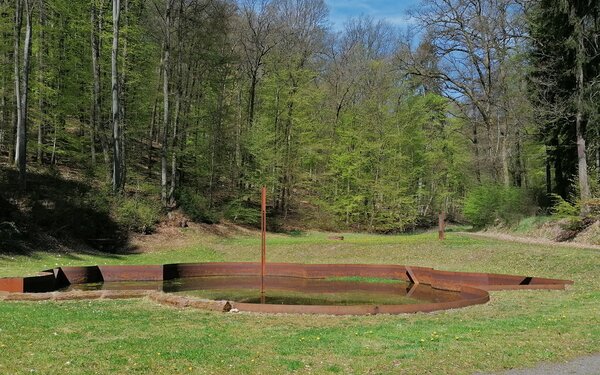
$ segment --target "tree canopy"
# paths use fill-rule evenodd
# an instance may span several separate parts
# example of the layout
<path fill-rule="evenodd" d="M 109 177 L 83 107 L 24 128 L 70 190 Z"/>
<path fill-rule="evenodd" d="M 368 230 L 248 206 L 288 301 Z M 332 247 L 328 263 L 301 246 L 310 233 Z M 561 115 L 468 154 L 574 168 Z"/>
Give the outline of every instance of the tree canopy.
<path fill-rule="evenodd" d="M 20 189 L 27 189 L 26 165 L 49 169 L 65 166 L 79 171 L 121 196 L 140 195 L 161 202 L 166 211 L 180 206 L 197 220 L 214 221 L 224 219 L 255 224 L 258 186 L 268 186 L 270 213 L 284 222 L 300 222 L 331 228 L 342 227 L 381 232 L 400 231 L 434 223 L 440 211 L 460 221 L 465 197 L 487 185 L 517 190 L 535 207 L 547 208 L 552 194 L 581 201 L 583 214 L 596 191 L 600 174 L 600 6 L 597 1 L 425 0 L 412 13 L 415 30 L 404 30 L 366 16 L 349 19 L 340 31 L 331 28 L 324 0 L 20 0 L 0 2 L 0 147 L 3 162 L 18 166 Z"/>

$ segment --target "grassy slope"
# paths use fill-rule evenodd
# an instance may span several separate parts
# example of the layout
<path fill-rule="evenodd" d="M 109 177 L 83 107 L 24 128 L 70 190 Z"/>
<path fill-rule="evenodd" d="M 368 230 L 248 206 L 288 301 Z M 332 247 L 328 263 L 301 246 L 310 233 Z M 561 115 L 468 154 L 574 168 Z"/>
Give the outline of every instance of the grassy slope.
<path fill-rule="evenodd" d="M 431 266 L 439 269 L 524 274 L 543 277 L 570 278 L 577 283 L 567 291 L 517 291 L 493 292 L 490 304 L 431 314 L 353 317 L 227 314 L 161 307 L 145 300 L 18 303 L 0 303 L 0 373 L 42 373 L 46 374 L 131 373 L 281 373 L 290 371 L 320 373 L 395 373 L 469 374 L 478 371 L 529 366 L 541 361 L 557 361 L 600 351 L 600 255 L 598 251 L 519 244 L 449 234 L 446 243 L 437 242 L 434 234 L 394 236 L 346 235 L 345 241 L 328 241 L 325 234 L 316 233 L 301 237 L 270 236 L 268 252 L 269 260 L 299 262 L 392 263 Z M 0 274 L 11 275 L 34 271 L 57 264 L 156 263 L 230 260 L 249 261 L 257 259 L 259 238 L 239 238 L 193 237 L 198 244 L 177 250 L 162 249 L 149 253 L 111 258 L 91 255 L 55 256 L 41 253 L 29 258 L 0 258 Z"/>

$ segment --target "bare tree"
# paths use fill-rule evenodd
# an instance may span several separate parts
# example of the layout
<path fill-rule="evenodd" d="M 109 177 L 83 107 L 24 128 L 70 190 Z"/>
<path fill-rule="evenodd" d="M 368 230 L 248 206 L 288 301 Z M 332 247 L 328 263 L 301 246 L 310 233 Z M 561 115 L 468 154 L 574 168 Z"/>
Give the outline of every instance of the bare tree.
<path fill-rule="evenodd" d="M 368 66 L 369 61 L 381 59 L 390 55 L 394 50 L 395 44 L 392 27 L 384 21 L 375 21 L 369 17 L 362 16 L 348 21 L 341 36 L 329 42 L 330 48 L 327 55 L 326 79 L 328 83 L 335 111 L 335 118 L 332 131 L 335 136 L 337 126 L 344 107 L 348 105 L 354 93 L 358 88 L 356 84 L 368 71 Z"/>
<path fill-rule="evenodd" d="M 266 59 L 281 39 L 276 20 L 275 5 L 273 0 L 242 0 L 239 6 L 239 16 L 235 32 L 238 51 L 241 58 L 240 67 L 240 75 L 247 77 L 248 82 L 242 81 L 239 87 L 239 113 L 236 125 L 235 152 L 235 161 L 236 169 L 234 173 L 237 186 L 242 183 L 242 171 L 246 169 L 249 157 L 242 144 L 248 131 L 253 127 L 256 115 L 257 91 L 264 74 L 263 66 Z M 243 99 L 247 94 L 247 100 Z"/>
<path fill-rule="evenodd" d="M 277 44 L 275 16 L 275 10 L 271 1 L 267 0 L 244 0 L 241 5 L 241 9 L 243 26 L 240 30 L 240 43 L 242 47 L 244 69 L 250 80 L 247 118 L 248 126 L 251 127 L 254 121 L 256 98 L 256 92 L 260 77 L 261 69 L 265 58 L 268 54 Z"/>
<path fill-rule="evenodd" d="M 502 101 L 502 94 L 505 90 L 507 76 L 504 68 L 522 37 L 521 23 L 518 15 L 522 6 L 518 0 L 426 0 L 413 14 L 423 27 L 434 58 L 437 62 L 437 66 L 428 68 L 418 64 L 414 57 L 408 64 L 410 71 L 414 74 L 439 80 L 443 86 L 443 91 L 462 111 L 463 115 L 473 123 L 472 144 L 484 151 L 493 179 L 510 185 L 508 139 L 512 124 L 507 121 L 506 105 Z M 482 141 L 478 130 L 482 126 L 486 136 Z"/>

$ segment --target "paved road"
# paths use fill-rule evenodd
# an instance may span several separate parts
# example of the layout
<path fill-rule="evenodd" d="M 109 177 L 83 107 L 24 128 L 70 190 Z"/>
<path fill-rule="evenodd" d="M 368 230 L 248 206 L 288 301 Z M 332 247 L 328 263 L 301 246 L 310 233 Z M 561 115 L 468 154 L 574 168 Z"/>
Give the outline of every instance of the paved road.
<path fill-rule="evenodd" d="M 582 357 L 568 362 L 556 364 L 557 363 L 545 363 L 534 368 L 515 370 L 511 370 L 495 374 L 496 375 L 600 375 L 600 354 L 596 354 L 590 356 Z"/>

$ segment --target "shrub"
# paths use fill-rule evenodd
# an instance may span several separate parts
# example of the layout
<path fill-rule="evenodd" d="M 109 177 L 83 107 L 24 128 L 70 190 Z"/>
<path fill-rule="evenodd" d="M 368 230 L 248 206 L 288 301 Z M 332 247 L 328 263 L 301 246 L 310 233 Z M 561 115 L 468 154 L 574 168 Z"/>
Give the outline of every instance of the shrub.
<path fill-rule="evenodd" d="M 288 231 L 288 235 L 292 237 L 301 237 L 305 235 L 305 232 L 299 229 L 293 229 Z"/>
<path fill-rule="evenodd" d="M 532 211 L 532 204 L 527 191 L 514 187 L 508 187 L 496 185 L 484 185 L 476 188 L 469 193 L 465 199 L 463 210 L 464 215 L 470 223 L 479 228 L 487 226 L 499 221 L 505 224 L 513 224 L 525 216 Z"/>
<path fill-rule="evenodd" d="M 229 220 L 236 223 L 249 225 L 256 226 L 260 224 L 260 207 L 252 206 L 243 200 L 238 199 L 231 202 L 227 207 L 225 213 L 225 217 Z"/>
<path fill-rule="evenodd" d="M 219 221 L 217 215 L 209 207 L 209 203 L 206 198 L 190 189 L 182 189 L 177 200 L 182 210 L 193 220 L 197 222 L 201 222 L 211 224 L 217 223 Z"/>
<path fill-rule="evenodd" d="M 579 216 L 580 210 L 580 205 L 578 202 L 572 203 L 568 202 L 559 195 L 555 194 L 551 194 L 554 201 L 554 204 L 551 211 L 553 216 L 561 218 L 571 218 L 575 216 Z"/>
<path fill-rule="evenodd" d="M 160 205 L 156 202 L 136 197 L 128 197 L 126 198 L 119 198 L 115 200 L 114 214 L 117 222 L 123 227 L 130 231 L 133 231 L 141 233 L 150 233 L 154 231 L 154 226 L 160 219 L 161 210 Z"/>

